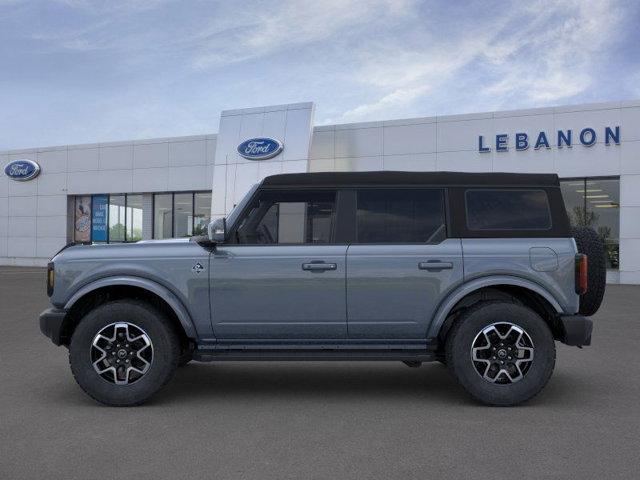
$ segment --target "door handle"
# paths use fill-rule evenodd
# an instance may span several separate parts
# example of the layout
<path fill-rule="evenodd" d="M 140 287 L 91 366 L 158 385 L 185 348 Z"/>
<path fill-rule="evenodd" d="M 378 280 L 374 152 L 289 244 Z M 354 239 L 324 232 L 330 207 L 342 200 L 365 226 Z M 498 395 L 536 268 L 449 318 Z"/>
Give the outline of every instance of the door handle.
<path fill-rule="evenodd" d="M 309 263 L 302 263 L 302 270 L 309 271 L 314 271 L 318 272 L 330 270 L 337 270 L 337 264 L 335 263 L 313 262 Z"/>
<path fill-rule="evenodd" d="M 453 269 L 453 262 L 444 262 L 436 260 L 431 260 L 426 262 L 420 262 L 417 267 L 421 270 L 433 271 L 438 272 L 447 269 Z"/>

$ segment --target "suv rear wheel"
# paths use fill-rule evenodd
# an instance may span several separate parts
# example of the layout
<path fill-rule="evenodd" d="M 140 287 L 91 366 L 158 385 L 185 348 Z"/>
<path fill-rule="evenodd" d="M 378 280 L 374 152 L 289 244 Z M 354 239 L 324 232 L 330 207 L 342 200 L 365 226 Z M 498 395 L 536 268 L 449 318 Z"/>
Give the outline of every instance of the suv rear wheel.
<path fill-rule="evenodd" d="M 446 359 L 447 365 L 460 384 L 477 400 L 488 405 L 503 406 L 511 406 L 527 401 L 539 393 L 549 380 L 555 366 L 555 345 L 552 333 L 546 323 L 537 313 L 522 305 L 500 301 L 480 303 L 472 307 L 460 317 L 451 330 L 446 341 Z"/>
<path fill-rule="evenodd" d="M 179 339 L 170 322 L 162 313 L 146 303 L 133 300 L 120 300 L 101 305 L 90 312 L 80 321 L 72 336 L 69 351 L 69 359 L 73 375 L 79 385 L 86 393 L 99 402 L 113 406 L 130 406 L 143 403 L 171 379 L 180 358 L 180 346 Z"/>

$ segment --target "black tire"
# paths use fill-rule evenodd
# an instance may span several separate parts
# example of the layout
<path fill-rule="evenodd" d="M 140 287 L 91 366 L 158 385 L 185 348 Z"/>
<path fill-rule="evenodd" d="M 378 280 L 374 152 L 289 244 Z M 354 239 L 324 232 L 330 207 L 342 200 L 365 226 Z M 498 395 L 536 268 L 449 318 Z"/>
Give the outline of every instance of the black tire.
<path fill-rule="evenodd" d="M 74 378 L 83 390 L 94 399 L 109 406 L 131 406 L 138 405 L 146 401 L 171 379 L 177 367 L 180 356 L 180 342 L 172 324 L 161 312 L 146 303 L 133 300 L 119 300 L 101 305 L 88 313 L 79 323 L 72 336 L 69 351 L 69 361 Z M 127 322 L 143 330 L 148 336 L 152 344 L 153 357 L 147 372 L 134 382 L 124 385 L 117 385 L 100 376 L 93 367 L 91 353 L 93 340 L 102 329 L 116 322 Z"/>
<path fill-rule="evenodd" d="M 446 340 L 446 356 L 447 366 L 457 380 L 474 399 L 487 405 L 496 406 L 513 406 L 529 400 L 539 393 L 547 383 L 554 369 L 556 352 L 553 336 L 545 321 L 535 312 L 522 305 L 501 301 L 479 302 L 462 314 L 450 330 Z M 533 359 L 526 371 L 519 381 L 503 384 L 492 383 L 484 378 L 477 370 L 471 355 L 473 342 L 483 329 L 497 323 L 508 322 L 526 331 L 533 343 L 534 349 Z"/>
<path fill-rule="evenodd" d="M 193 352 L 191 351 L 186 351 L 181 353 L 181 355 L 178 362 L 178 367 L 183 367 L 189 364 L 193 359 Z"/>
<path fill-rule="evenodd" d="M 604 246 L 603 242 L 599 235 L 591 228 L 584 227 L 582 228 L 572 228 L 572 235 L 576 242 L 577 248 L 579 252 L 587 255 L 588 266 L 587 270 L 588 274 L 588 288 L 585 294 L 580 296 L 580 304 L 579 313 L 586 316 L 591 316 L 597 312 L 603 300 L 606 284 L 606 262 Z"/>

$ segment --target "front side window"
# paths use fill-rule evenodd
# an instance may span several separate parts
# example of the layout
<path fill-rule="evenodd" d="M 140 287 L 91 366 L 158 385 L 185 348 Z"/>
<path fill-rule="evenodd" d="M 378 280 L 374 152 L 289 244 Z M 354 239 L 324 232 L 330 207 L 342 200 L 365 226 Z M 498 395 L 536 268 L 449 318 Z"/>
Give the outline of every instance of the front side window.
<path fill-rule="evenodd" d="M 443 191 L 439 189 L 409 189 L 403 190 L 376 189 L 359 191 L 357 195 L 357 243 L 438 243 L 446 237 Z"/>
<path fill-rule="evenodd" d="M 242 221 L 236 232 L 236 241 L 241 244 L 325 244 L 331 242 L 335 211 L 335 191 L 312 191 L 310 192 L 262 192 Z"/>
<path fill-rule="evenodd" d="M 547 193 L 543 190 L 482 189 L 470 189 L 465 192 L 467 229 L 472 230 L 546 230 L 552 227 L 551 215 Z"/>

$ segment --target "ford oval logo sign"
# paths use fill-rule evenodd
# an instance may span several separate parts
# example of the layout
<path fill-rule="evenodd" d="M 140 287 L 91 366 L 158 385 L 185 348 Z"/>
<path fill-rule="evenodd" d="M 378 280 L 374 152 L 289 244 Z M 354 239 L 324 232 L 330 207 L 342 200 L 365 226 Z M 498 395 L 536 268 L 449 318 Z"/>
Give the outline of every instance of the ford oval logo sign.
<path fill-rule="evenodd" d="M 245 141 L 237 147 L 237 151 L 241 156 L 250 160 L 264 160 L 277 156 L 283 149 L 283 145 L 280 141 L 270 138 L 254 138 Z"/>
<path fill-rule="evenodd" d="M 13 180 L 20 181 L 27 181 L 37 177 L 40 172 L 40 166 L 34 161 L 26 159 L 22 159 L 13 161 L 6 165 L 4 171 L 7 176 Z"/>

